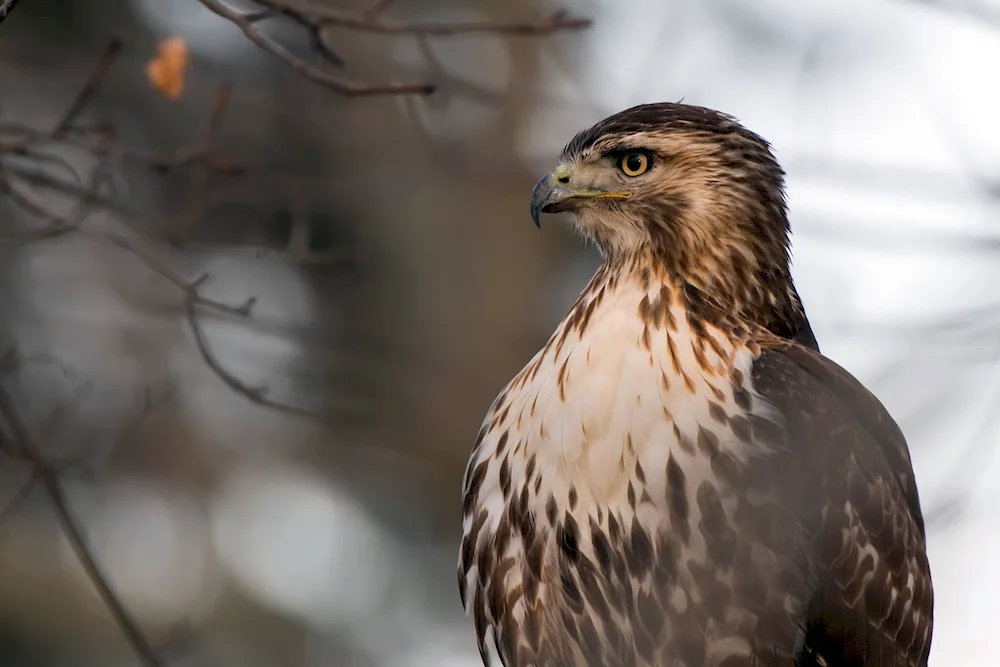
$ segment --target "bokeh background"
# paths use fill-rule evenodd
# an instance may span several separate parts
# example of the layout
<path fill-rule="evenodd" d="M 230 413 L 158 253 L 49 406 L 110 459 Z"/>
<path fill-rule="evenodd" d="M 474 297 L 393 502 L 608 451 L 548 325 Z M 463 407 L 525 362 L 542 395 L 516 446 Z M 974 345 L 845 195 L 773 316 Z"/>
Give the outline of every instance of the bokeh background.
<path fill-rule="evenodd" d="M 67 504 L 113 588 L 166 664 L 188 667 L 476 667 L 472 623 L 462 615 L 455 582 L 461 474 L 480 421 L 496 393 L 546 339 L 599 260 L 554 218 L 538 232 L 526 213 L 530 189 L 574 131 L 633 103 L 680 99 L 729 111 L 770 140 L 786 170 L 794 235 L 795 279 L 824 352 L 860 377 L 895 414 L 909 440 L 925 509 L 936 592 L 936 628 L 931 665 L 993 666 L 1000 588 L 1000 460 L 1000 150 L 1000 2 L 908 0 L 651 0 L 567 2 L 561 7 L 594 21 L 589 29 L 543 36 L 480 34 L 429 38 L 335 30 L 330 40 L 347 63 L 343 72 L 363 81 L 434 81 L 434 95 L 346 98 L 297 74 L 196 0 L 21 1 L 0 29 L 0 126 L 52 130 L 111 38 L 122 37 L 126 46 L 78 122 L 114 124 L 116 145 L 141 153 L 138 159 L 101 158 L 55 141 L 30 159 L 0 151 L 3 181 L 18 186 L 0 193 L 0 351 L 15 346 L 20 359 L 1 381 L 66 490 Z M 0 660 L 2 667 L 102 667 L 141 665 L 90 583 L 9 423 L 0 420 Z M 559 7 L 534 0 L 400 0 L 387 10 L 395 18 L 449 21 L 538 19 Z M 219 84 L 232 83 L 228 107 L 211 138 L 211 152 L 245 168 L 240 175 L 204 173 L 197 164 L 157 171 L 148 162 L 203 140 Z M 145 68 L 164 38 L 184 39 L 192 56 L 181 98 L 170 101 L 151 86 Z M 185 314 L 185 292 L 170 280 L 205 274 L 200 296 L 233 305 L 256 298 L 252 319 L 200 310 L 199 330 L 221 375 L 204 359 Z M 86 184 L 97 175 L 102 186 L 79 233 L 34 234 L 81 206 L 51 182 Z M 258 24 L 263 33 L 319 67 L 302 27 L 280 17 Z M 311 412 L 303 416 L 257 404 L 246 396 L 263 385 L 267 398 Z"/>

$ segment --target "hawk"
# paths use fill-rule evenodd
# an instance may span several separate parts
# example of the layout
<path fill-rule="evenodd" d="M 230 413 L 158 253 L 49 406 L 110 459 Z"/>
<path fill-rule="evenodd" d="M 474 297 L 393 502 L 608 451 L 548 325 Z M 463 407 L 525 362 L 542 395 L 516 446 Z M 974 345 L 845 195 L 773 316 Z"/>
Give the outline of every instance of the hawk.
<path fill-rule="evenodd" d="M 783 174 L 767 142 L 727 115 L 697 106 L 663 103 L 637 106 L 611 116 L 577 135 L 566 146 L 556 168 L 535 185 L 530 208 L 537 225 L 540 212 L 571 211 L 576 228 L 598 245 L 604 262 L 546 344 L 496 398 L 483 423 L 464 477 L 463 533 L 458 572 L 463 605 L 472 613 L 484 663 L 491 640 L 506 667 L 925 666 L 931 642 L 933 597 L 920 504 L 906 440 L 881 403 L 853 376 L 820 353 L 792 280 Z"/>

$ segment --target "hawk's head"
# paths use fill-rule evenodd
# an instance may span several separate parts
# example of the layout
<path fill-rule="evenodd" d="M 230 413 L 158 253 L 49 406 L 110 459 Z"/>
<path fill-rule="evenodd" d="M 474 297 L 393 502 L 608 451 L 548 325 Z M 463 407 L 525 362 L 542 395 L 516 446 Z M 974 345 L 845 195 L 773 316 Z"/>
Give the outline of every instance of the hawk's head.
<path fill-rule="evenodd" d="M 616 114 L 577 134 L 566 146 L 555 169 L 536 184 L 530 208 L 537 225 L 540 212 L 573 211 L 577 226 L 597 243 L 607 258 L 647 256 L 682 283 L 727 309 L 737 308 L 757 320 L 762 312 L 798 307 L 789 272 L 788 227 L 781 169 L 764 139 L 744 128 L 734 118 L 713 110 L 684 104 L 660 103 L 637 106 Z"/>

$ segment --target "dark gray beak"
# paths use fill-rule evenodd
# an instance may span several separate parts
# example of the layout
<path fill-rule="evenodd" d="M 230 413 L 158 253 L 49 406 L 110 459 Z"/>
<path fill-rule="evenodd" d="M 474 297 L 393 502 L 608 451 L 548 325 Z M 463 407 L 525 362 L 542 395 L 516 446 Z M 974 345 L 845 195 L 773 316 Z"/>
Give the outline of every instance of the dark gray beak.
<path fill-rule="evenodd" d="M 566 209 L 559 207 L 578 195 L 572 191 L 558 186 L 551 172 L 536 183 L 532 192 L 531 205 L 531 216 L 536 226 L 540 229 L 540 213 L 551 213 Z"/>
<path fill-rule="evenodd" d="M 532 193 L 531 204 L 531 215 L 536 227 L 540 228 L 540 213 L 554 213 L 578 208 L 590 200 L 605 198 L 628 198 L 632 196 L 631 192 L 622 191 L 618 192 L 611 192 L 594 188 L 572 189 L 559 185 L 556 179 L 556 174 L 560 175 L 562 181 L 567 183 L 570 181 L 568 168 L 564 165 L 560 165 L 536 183 Z"/>

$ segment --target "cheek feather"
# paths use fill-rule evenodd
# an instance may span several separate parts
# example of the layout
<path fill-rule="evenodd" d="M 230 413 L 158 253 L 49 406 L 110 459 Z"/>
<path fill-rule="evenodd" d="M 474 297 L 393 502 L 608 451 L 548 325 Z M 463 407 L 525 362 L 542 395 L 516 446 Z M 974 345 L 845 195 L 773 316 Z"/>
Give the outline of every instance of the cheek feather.
<path fill-rule="evenodd" d="M 631 249 L 641 247 L 649 242 L 649 233 L 642 221 L 628 214 L 631 202 L 626 203 L 616 202 L 599 208 L 595 206 L 579 210 L 576 214 L 574 228 L 580 232 L 589 240 L 593 241 L 607 258 L 627 255 Z"/>

